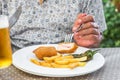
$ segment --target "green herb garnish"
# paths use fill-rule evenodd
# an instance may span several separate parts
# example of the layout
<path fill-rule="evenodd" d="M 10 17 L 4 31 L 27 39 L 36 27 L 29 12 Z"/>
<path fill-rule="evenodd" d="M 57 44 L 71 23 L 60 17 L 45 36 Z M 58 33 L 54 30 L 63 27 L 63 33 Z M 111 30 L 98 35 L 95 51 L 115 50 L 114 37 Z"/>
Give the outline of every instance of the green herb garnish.
<path fill-rule="evenodd" d="M 94 55 L 95 54 L 96 54 L 98 50 L 93 50 L 95 51 L 89 50 L 85 51 L 84 53 L 78 54 L 73 54 L 71 55 L 75 58 L 87 57 L 88 58 L 84 61 L 88 61 L 92 59 Z"/>

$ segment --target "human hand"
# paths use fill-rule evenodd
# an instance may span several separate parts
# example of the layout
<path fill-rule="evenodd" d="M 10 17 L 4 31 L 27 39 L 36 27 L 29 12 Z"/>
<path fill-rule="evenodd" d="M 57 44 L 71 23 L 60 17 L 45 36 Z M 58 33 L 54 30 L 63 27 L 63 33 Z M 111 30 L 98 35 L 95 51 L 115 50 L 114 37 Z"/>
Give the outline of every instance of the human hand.
<path fill-rule="evenodd" d="M 75 43 L 76 41 L 77 45 L 87 47 L 98 47 L 100 43 L 102 40 L 102 36 L 99 30 L 98 31 L 98 26 L 94 21 L 94 20 L 93 16 L 82 13 L 78 15 L 76 21 L 75 20 L 74 25 L 72 30 L 74 33 L 74 38 L 73 36 Z M 82 29 L 78 32 L 75 32 L 75 30 L 81 25 L 82 25 Z"/>

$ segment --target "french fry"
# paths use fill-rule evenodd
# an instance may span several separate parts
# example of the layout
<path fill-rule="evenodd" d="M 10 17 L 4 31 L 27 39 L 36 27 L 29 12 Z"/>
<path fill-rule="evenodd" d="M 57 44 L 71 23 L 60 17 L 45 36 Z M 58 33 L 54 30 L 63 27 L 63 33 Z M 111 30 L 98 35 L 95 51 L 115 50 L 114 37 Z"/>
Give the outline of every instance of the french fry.
<path fill-rule="evenodd" d="M 88 63 L 86 62 L 79 62 L 79 66 L 82 67 L 83 67 Z"/>
<path fill-rule="evenodd" d="M 41 66 L 47 67 L 51 67 L 51 64 L 47 62 L 43 61 L 39 62 Z"/>
<path fill-rule="evenodd" d="M 50 57 L 44 57 L 43 60 L 47 62 L 52 62 L 57 58 L 61 57 L 63 55 L 59 54 L 58 55 Z"/>
<path fill-rule="evenodd" d="M 55 63 L 58 64 L 62 65 L 69 64 L 69 61 L 67 60 L 55 60 Z"/>
<path fill-rule="evenodd" d="M 64 59 L 73 59 L 74 57 L 70 55 L 66 56 L 63 56 Z"/>
<path fill-rule="evenodd" d="M 35 59 L 31 59 L 29 60 L 35 64 L 40 65 L 39 61 Z"/>
<path fill-rule="evenodd" d="M 53 59 L 50 57 L 45 57 L 42 59 L 46 62 L 53 62 Z"/>
<path fill-rule="evenodd" d="M 52 67 L 55 68 L 69 68 L 69 66 L 67 65 L 62 65 L 54 63 L 51 63 Z"/>
<path fill-rule="evenodd" d="M 79 62 L 74 62 L 76 63 L 71 63 L 68 65 L 70 69 L 72 69 L 79 66 Z"/>
<path fill-rule="evenodd" d="M 74 68 L 79 66 L 82 67 L 86 65 L 86 62 L 74 62 L 76 63 L 71 63 L 69 64 L 69 68 L 73 69 Z"/>
<path fill-rule="evenodd" d="M 85 57 L 78 58 L 74 58 L 70 60 L 71 63 L 76 62 L 80 62 L 88 60 L 87 59 L 86 55 Z"/>
<path fill-rule="evenodd" d="M 60 57 L 55 59 L 54 62 L 57 64 L 66 65 L 64 64 L 69 64 L 70 60 L 73 59 L 73 56 L 62 56 Z"/>
<path fill-rule="evenodd" d="M 73 56 L 62 56 L 60 57 L 55 59 L 55 61 L 62 60 L 66 60 L 73 59 Z"/>
<path fill-rule="evenodd" d="M 78 66 L 82 67 L 86 65 L 88 63 L 86 62 L 81 62 L 84 61 L 88 58 L 86 56 L 81 58 L 74 58 L 74 57 L 70 55 L 64 56 L 60 54 L 58 54 L 58 55 L 50 57 L 45 57 L 44 56 L 43 61 L 39 61 L 35 59 L 31 59 L 31 63 L 32 62 L 40 66 L 48 67 L 55 68 L 68 68 L 72 69 L 78 67 Z"/>

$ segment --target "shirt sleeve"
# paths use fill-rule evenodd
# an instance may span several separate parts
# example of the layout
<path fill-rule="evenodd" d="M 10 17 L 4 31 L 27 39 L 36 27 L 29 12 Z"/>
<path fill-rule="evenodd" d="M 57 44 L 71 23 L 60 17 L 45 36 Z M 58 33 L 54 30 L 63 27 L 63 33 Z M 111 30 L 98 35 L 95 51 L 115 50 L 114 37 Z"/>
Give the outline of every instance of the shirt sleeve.
<path fill-rule="evenodd" d="M 108 27 L 106 27 L 106 23 L 104 13 L 102 0 L 86 0 L 86 2 L 84 2 L 84 6 L 85 4 L 87 5 L 83 7 L 82 11 L 94 16 L 95 22 L 99 25 L 101 33 L 102 32 Z"/>

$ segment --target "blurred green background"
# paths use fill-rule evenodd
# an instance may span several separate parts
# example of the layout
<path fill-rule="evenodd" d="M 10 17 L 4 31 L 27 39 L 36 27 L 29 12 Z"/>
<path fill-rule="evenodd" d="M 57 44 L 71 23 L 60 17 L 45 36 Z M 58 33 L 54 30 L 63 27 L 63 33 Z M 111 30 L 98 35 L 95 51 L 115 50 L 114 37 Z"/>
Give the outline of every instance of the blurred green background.
<path fill-rule="evenodd" d="M 104 10 L 104 12 L 106 20 L 107 26 L 107 30 L 104 31 L 103 34 L 104 39 L 103 40 L 100 46 L 101 47 L 120 47 L 120 0 L 103 0 Z"/>

